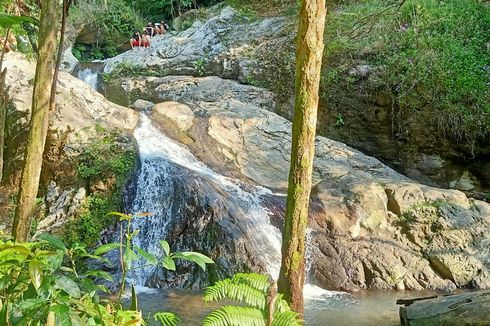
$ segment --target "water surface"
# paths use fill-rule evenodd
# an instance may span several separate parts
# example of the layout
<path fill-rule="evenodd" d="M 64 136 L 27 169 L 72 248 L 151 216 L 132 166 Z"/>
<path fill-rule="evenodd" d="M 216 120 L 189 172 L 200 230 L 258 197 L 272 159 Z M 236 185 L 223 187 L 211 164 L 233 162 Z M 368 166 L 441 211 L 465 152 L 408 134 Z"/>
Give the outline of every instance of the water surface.
<path fill-rule="evenodd" d="M 378 326 L 382 325 L 391 326 L 400 325 L 398 313 L 399 306 L 395 303 L 398 298 L 412 298 L 430 296 L 434 292 L 405 292 L 374 290 L 370 290 L 354 294 L 327 291 L 317 296 L 313 295 L 305 298 L 305 321 L 308 326 L 344 325 L 349 326 Z M 182 320 L 181 325 L 198 325 L 207 314 L 218 307 L 218 304 L 207 305 L 202 302 L 202 293 L 170 290 L 138 295 L 140 306 L 145 316 L 158 311 L 170 311 L 176 313 Z M 159 325 L 151 319 L 149 325 Z"/>

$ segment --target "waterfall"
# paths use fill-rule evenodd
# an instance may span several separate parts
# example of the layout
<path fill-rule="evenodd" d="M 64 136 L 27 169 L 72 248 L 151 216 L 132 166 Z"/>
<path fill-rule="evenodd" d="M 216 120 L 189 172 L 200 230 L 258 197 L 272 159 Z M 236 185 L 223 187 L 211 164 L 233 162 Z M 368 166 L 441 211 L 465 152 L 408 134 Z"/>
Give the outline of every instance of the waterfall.
<path fill-rule="evenodd" d="M 193 183 L 193 178 L 199 178 L 208 180 L 218 187 L 220 191 L 225 191 L 243 213 L 243 218 L 238 225 L 240 234 L 246 238 L 247 242 L 257 260 L 262 260 L 268 272 L 273 278 L 277 279 L 279 274 L 281 251 L 281 232 L 270 223 L 270 211 L 261 205 L 261 195 L 270 194 L 270 190 L 260 187 L 255 187 L 245 184 L 238 180 L 226 177 L 215 172 L 197 159 L 187 148 L 167 137 L 157 129 L 146 115 L 141 113 L 140 126 L 133 132 L 138 144 L 141 163 L 135 183 L 132 200 L 128 208 L 129 213 L 135 215 L 142 212 L 149 212 L 150 216 L 134 219 L 132 223 L 134 229 L 139 229 L 140 233 L 134 238 L 134 244 L 158 256 L 163 255 L 159 245 L 159 240 L 166 239 L 169 231 L 168 225 L 174 217 L 172 213 L 178 199 L 174 191 L 176 183 L 183 182 Z M 129 277 L 132 282 L 138 285 L 146 285 L 149 276 L 156 272 L 156 267 L 141 266 Z"/>
<path fill-rule="evenodd" d="M 79 79 L 84 81 L 86 83 L 93 89 L 100 92 L 100 79 L 104 64 L 101 62 L 90 62 L 88 63 L 78 63 L 73 71 L 73 75 Z"/>

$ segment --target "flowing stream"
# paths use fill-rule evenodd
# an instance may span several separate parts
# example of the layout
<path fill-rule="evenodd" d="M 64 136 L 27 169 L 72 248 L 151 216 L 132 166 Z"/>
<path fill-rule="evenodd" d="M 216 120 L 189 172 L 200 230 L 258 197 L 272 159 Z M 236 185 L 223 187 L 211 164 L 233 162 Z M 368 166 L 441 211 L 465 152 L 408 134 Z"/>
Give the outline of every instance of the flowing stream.
<path fill-rule="evenodd" d="M 150 217 L 133 220 L 133 227 L 141 231 L 135 239 L 136 245 L 159 256 L 162 252 L 158 240 L 166 239 L 168 223 L 172 220 L 172 208 L 174 204 L 173 187 L 175 176 L 175 165 L 193 172 L 193 175 L 210 180 L 230 195 L 245 213 L 245 218 L 240 224 L 240 229 L 257 255 L 257 259 L 263 260 L 268 272 L 273 278 L 277 279 L 279 273 L 281 242 L 281 233 L 270 222 L 269 211 L 260 205 L 260 195 L 271 192 L 264 188 L 247 186 L 236 180 L 228 178 L 216 173 L 197 159 L 188 149 L 167 137 L 154 126 L 146 115 L 141 114 L 139 127 L 135 130 L 134 135 L 138 143 L 141 165 L 137 179 L 135 194 L 130 209 L 130 213 L 135 214 L 142 212 L 150 213 Z M 154 267 L 139 268 L 130 278 L 138 285 L 145 285 L 148 276 L 154 271 Z"/>
<path fill-rule="evenodd" d="M 246 218 L 240 221 L 240 232 L 247 238 L 247 242 L 257 258 L 262 260 L 268 273 L 277 280 L 280 264 L 281 238 L 280 231 L 270 223 L 270 211 L 261 205 L 261 195 L 272 193 L 263 187 L 254 187 L 216 173 L 200 161 L 184 146 L 174 141 L 159 131 L 145 114 L 141 114 L 139 127 L 133 132 L 138 144 L 141 164 L 136 177 L 132 198 L 128 207 L 131 214 L 147 212 L 152 215 L 133 220 L 133 228 L 141 230 L 134 240 L 136 245 L 158 256 L 163 254 L 158 240 L 165 239 L 169 232 L 168 225 L 172 221 L 176 197 L 174 190 L 175 182 L 182 182 L 182 178 L 177 177 L 185 171 L 191 172 L 185 174 L 186 182 L 193 182 L 192 176 L 207 179 L 229 195 Z M 398 325 L 397 307 L 393 304 L 395 297 L 402 297 L 401 293 L 379 292 L 373 295 L 368 292 L 355 295 L 339 292 L 328 291 L 307 283 L 305 287 L 305 316 L 307 325 Z M 198 325 L 202 318 L 214 306 L 204 306 L 201 293 L 176 290 L 159 290 L 145 291 L 148 279 L 155 271 L 155 267 L 144 266 L 141 261 L 140 268 L 128 276 L 128 281 L 136 285 L 139 290 L 139 301 L 145 315 L 151 312 L 164 311 L 173 311 L 181 317 L 184 325 Z M 75 75 L 90 84 L 94 89 L 98 89 L 98 73 L 91 68 L 80 67 Z M 312 259 L 307 255 L 307 270 L 311 267 Z M 308 231 L 307 240 L 311 237 Z"/>

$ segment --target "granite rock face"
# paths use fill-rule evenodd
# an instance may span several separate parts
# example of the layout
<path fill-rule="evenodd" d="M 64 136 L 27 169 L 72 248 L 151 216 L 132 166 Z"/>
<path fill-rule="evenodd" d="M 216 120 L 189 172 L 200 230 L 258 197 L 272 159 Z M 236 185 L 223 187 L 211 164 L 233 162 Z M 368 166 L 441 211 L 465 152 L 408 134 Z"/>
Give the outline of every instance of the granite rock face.
<path fill-rule="evenodd" d="M 365 288 L 402 289 L 418 290 L 427 289 L 450 290 L 460 287 L 488 288 L 490 261 L 489 245 L 490 237 L 490 205 L 481 201 L 470 199 L 461 191 L 436 188 L 420 184 L 396 172 L 379 161 L 341 143 L 317 136 L 310 218 L 312 263 L 310 278 L 319 285 L 327 288 L 353 291 Z M 202 161 L 220 173 L 282 193 L 286 191 L 289 165 L 291 126 L 290 122 L 266 109 L 275 104 L 271 94 L 262 89 L 215 77 L 196 78 L 195 77 L 139 78 L 127 81 L 128 93 L 147 94 L 152 101 L 157 102 L 150 115 L 153 121 L 168 135 L 186 145 Z M 279 226 L 284 203 L 284 196 L 264 200 L 278 216 L 273 218 Z"/>

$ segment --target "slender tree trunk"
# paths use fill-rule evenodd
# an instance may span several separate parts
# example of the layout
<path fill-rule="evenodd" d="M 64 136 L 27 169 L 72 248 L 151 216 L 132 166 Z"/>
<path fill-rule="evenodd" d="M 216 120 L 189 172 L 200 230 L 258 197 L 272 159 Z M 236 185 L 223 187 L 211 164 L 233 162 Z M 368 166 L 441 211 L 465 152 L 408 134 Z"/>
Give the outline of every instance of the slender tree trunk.
<path fill-rule="evenodd" d="M 16 241 L 26 241 L 28 238 L 39 184 L 43 154 L 48 128 L 50 99 L 53 82 L 56 59 L 55 55 L 57 42 L 58 10 L 58 0 L 44 0 L 42 5 L 41 18 L 39 33 L 39 51 L 36 69 L 33 94 L 30 127 L 21 179 L 17 205 L 14 218 L 13 236 Z"/>
<path fill-rule="evenodd" d="M 60 41 L 59 41 L 57 57 L 55 67 L 50 98 L 50 113 L 55 109 L 55 100 L 56 96 L 57 82 L 60 66 L 63 55 L 63 51 L 65 35 L 66 25 L 66 21 L 68 14 L 69 9 L 71 2 L 70 0 L 63 0 L 63 5 L 62 18 L 60 32 Z"/>
<path fill-rule="evenodd" d="M 6 69 L 7 68 L 3 69 L 3 64 L 5 52 L 5 47 L 8 41 L 8 37 L 10 33 L 11 27 L 9 26 L 6 33 L 4 41 L 2 45 L 2 50 L 0 58 L 0 183 L 2 183 L 3 177 L 4 156 L 5 136 L 5 127 L 7 111 L 8 101 L 8 89 L 6 85 Z"/>
<path fill-rule="evenodd" d="M 0 183 L 2 183 L 3 178 L 3 165 L 4 157 L 5 135 L 5 128 L 7 111 L 8 101 L 9 101 L 8 96 L 8 88 L 6 85 L 6 75 L 7 69 L 2 69 L 0 63 Z"/>
<path fill-rule="evenodd" d="M 318 100 L 318 93 L 323 51 L 323 37 L 326 13 L 325 0 L 302 0 L 301 4 L 296 57 L 296 93 L 292 132 L 291 164 L 289 174 L 289 183 L 285 223 L 283 234 L 281 271 L 278 282 L 279 292 L 284 294 L 286 299 L 294 310 L 302 315 L 304 314 L 303 299 L 303 290 L 305 275 L 305 235 L 307 223 L 315 140 Z"/>

